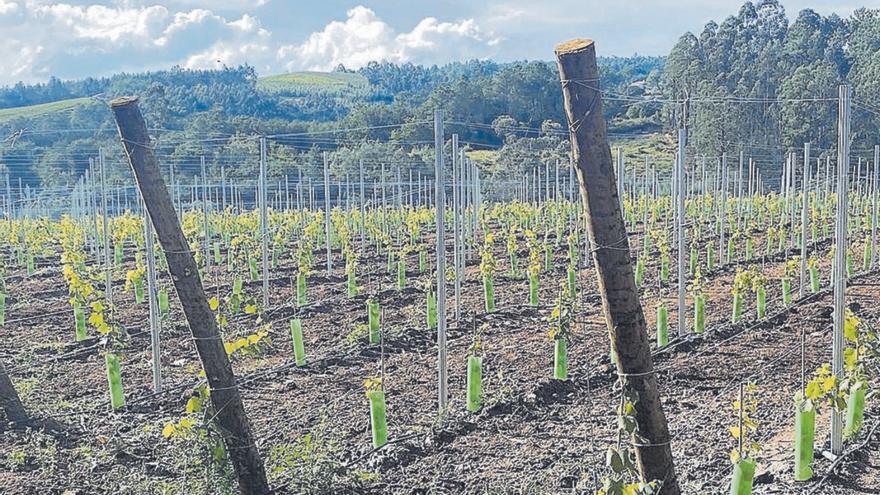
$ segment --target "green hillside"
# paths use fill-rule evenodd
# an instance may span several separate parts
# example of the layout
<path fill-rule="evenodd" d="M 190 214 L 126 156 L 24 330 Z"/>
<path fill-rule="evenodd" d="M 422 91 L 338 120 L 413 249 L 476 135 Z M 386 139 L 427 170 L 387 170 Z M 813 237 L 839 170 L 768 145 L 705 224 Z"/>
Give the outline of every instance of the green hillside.
<path fill-rule="evenodd" d="M 65 111 L 93 101 L 91 97 L 81 97 L 57 101 L 48 103 L 10 108 L 0 109 L 0 122 L 4 122 L 21 117 L 35 117 L 61 111 Z"/>
<path fill-rule="evenodd" d="M 328 89 L 345 87 L 366 88 L 369 84 L 366 78 L 362 75 L 354 73 L 334 72 L 293 72 L 295 73 L 282 74 L 258 78 L 257 89 L 270 93 L 294 91 L 307 87 L 323 87 Z"/>

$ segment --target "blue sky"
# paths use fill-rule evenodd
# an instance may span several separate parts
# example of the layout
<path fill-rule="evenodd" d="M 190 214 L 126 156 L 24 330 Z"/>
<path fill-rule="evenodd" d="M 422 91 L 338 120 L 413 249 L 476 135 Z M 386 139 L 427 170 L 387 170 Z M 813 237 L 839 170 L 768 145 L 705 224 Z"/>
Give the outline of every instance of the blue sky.
<path fill-rule="evenodd" d="M 328 70 L 340 63 L 355 69 L 373 60 L 430 64 L 477 58 L 504 61 L 528 59 L 551 60 L 554 43 L 573 37 L 595 38 L 599 55 L 666 54 L 681 34 L 689 30 L 698 32 L 709 19 L 719 21 L 738 10 L 741 1 L 697 0 L 492 0 L 480 2 L 460 0 L 406 1 L 397 0 L 359 1 L 323 0 L 143 0 L 91 1 L 0 0 L 0 30 L 5 40 L 0 46 L 0 85 L 47 80 L 52 75 L 66 79 L 166 68 L 176 64 L 197 69 L 249 63 L 262 75 L 298 70 Z M 880 0 L 857 2 L 830 0 L 783 0 L 790 21 L 804 8 L 847 16 L 858 6 L 880 7 Z"/>

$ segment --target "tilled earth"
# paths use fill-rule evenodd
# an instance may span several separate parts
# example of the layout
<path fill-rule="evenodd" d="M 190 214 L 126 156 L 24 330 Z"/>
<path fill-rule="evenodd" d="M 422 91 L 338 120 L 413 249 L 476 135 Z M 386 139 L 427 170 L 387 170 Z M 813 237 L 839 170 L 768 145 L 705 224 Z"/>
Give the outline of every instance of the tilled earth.
<path fill-rule="evenodd" d="M 245 404 L 274 488 L 280 493 L 593 493 L 603 472 L 605 450 L 619 441 L 615 411 L 621 394 L 610 362 L 608 340 L 592 267 L 578 270 L 579 320 L 569 350 L 570 381 L 551 381 L 552 355 L 547 319 L 566 269 L 566 248 L 557 246 L 553 273 L 541 274 L 541 307 L 527 306 L 528 282 L 508 275 L 506 257 L 499 247 L 496 283 L 497 313 L 485 315 L 476 257 L 467 260 L 459 320 L 455 321 L 452 283 L 448 290 L 449 412 L 442 420 L 437 413 L 435 333 L 426 329 L 422 273 L 409 272 L 409 288 L 397 290 L 395 276 L 386 274 L 384 257 L 368 256 L 360 261 L 362 294 L 349 301 L 340 259 L 328 277 L 320 253 L 308 286 L 309 304 L 297 311 L 293 304 L 293 263 L 287 258 L 271 272 L 270 307 L 262 319 L 271 324 L 271 343 L 263 354 L 233 358 Z M 0 355 L 29 409 L 38 417 L 54 418 L 70 428 L 62 435 L 0 430 L 0 493 L 156 493 L 223 492 L 224 486 L 216 477 L 205 483 L 207 466 L 195 442 L 162 438 L 163 425 L 181 418 L 200 366 L 184 319 L 172 296 L 172 313 L 162 321 L 162 368 L 165 393 L 153 394 L 147 305 L 135 305 L 132 292 L 123 290 L 125 267 L 115 269 L 116 316 L 129 334 L 121 368 L 128 406 L 117 413 L 110 410 L 100 341 L 73 342 L 73 317 L 57 257 L 42 259 L 36 275 L 8 274 L 7 322 L 1 328 Z M 820 452 L 829 449 L 828 413 L 817 418 L 817 479 L 807 484 L 793 482 L 793 396 L 801 385 L 801 339 L 808 374 L 830 359 L 832 323 L 827 261 L 821 264 L 823 290 L 797 299 L 788 309 L 782 305 L 779 279 L 784 271 L 785 252 L 744 262 L 732 262 L 704 275 L 708 299 L 706 334 L 673 337 L 665 349 L 655 349 L 655 367 L 671 432 L 677 472 L 685 493 L 725 493 L 732 469 L 728 454 L 735 444 L 727 429 L 737 421 L 732 406 L 742 381 L 758 385 L 761 453 L 754 493 L 806 493 L 829 494 L 880 493 L 878 404 L 869 396 L 863 434 L 847 443 L 854 452 L 833 466 Z M 746 296 L 744 321 L 730 325 L 731 289 L 736 266 L 759 265 L 768 279 L 768 318 L 756 321 L 753 295 Z M 362 381 L 379 373 L 384 361 L 390 444 L 376 451 L 371 448 L 368 405 Z M 484 329 L 484 408 L 474 415 L 464 410 L 465 366 L 475 323 Z M 651 337 L 655 334 L 655 307 L 662 298 L 670 309 L 670 332 L 674 334 L 676 287 L 659 281 L 656 256 L 649 264 L 641 296 Z M 865 321 L 880 321 L 880 273 L 869 272 L 850 280 L 849 305 Z M 377 293 L 383 308 L 383 345 L 371 346 L 355 327 L 366 322 L 365 299 L 369 292 Z M 295 368 L 287 322 L 298 315 L 302 319 L 309 364 Z M 208 295 L 229 293 L 232 277 L 217 267 L 205 278 Z M 253 333 L 259 328 L 254 314 L 233 317 L 225 338 Z M 259 298 L 261 282 L 247 282 L 244 291 Z M 827 253 L 828 241 L 818 243 L 819 253 Z M 755 254 L 763 253 L 763 241 L 756 243 Z"/>

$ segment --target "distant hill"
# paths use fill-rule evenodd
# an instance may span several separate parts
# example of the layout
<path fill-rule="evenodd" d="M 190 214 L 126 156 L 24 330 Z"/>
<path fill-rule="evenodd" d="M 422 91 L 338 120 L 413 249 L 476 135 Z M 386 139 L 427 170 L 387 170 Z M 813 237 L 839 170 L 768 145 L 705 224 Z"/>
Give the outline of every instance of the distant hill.
<path fill-rule="evenodd" d="M 369 81 L 362 74 L 342 72 L 310 72 L 296 72 L 263 77 L 258 78 L 256 88 L 261 91 L 272 93 L 296 91 L 305 87 L 330 87 L 334 88 L 343 87 L 355 87 L 361 89 L 369 88 Z"/>
<path fill-rule="evenodd" d="M 5 122 L 16 118 L 25 117 L 37 117 L 57 112 L 70 110 L 74 108 L 95 101 L 89 97 L 80 97 L 67 99 L 46 103 L 9 108 L 0 109 L 0 122 Z"/>

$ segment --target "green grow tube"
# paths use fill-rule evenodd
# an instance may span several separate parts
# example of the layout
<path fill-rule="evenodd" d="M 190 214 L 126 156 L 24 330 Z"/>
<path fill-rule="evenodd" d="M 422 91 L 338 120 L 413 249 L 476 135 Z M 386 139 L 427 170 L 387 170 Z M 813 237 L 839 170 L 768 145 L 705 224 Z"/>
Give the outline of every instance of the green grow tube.
<path fill-rule="evenodd" d="M 701 294 L 695 296 L 694 301 L 695 314 L 694 317 L 694 329 L 695 333 L 705 333 L 705 314 L 706 296 Z"/>
<path fill-rule="evenodd" d="M 550 271 L 552 267 L 552 262 L 553 258 L 551 246 L 547 245 L 544 250 L 545 255 L 544 258 L 545 271 Z"/>
<path fill-rule="evenodd" d="M 379 343 L 380 337 L 380 307 L 379 302 L 370 300 L 367 303 L 369 334 L 369 340 L 371 344 Z"/>
<path fill-rule="evenodd" d="M 576 271 L 573 266 L 569 266 L 567 270 L 567 274 L 568 288 L 571 295 L 574 296 L 576 295 Z"/>
<path fill-rule="evenodd" d="M 738 323 L 741 318 L 743 310 L 743 303 L 741 294 L 738 292 L 734 294 L 732 308 L 731 323 L 735 324 Z"/>
<path fill-rule="evenodd" d="M 755 461 L 751 459 L 745 458 L 736 463 L 734 467 L 730 491 L 730 495 L 751 495 L 753 481 L 756 465 Z"/>
<path fill-rule="evenodd" d="M 402 258 L 398 260 L 397 267 L 398 289 L 404 289 L 406 286 L 406 268 L 405 259 Z"/>
<path fill-rule="evenodd" d="M 641 286 L 644 278 L 645 268 L 645 264 L 644 259 L 640 257 L 637 261 L 635 275 L 635 282 L 637 286 Z"/>
<path fill-rule="evenodd" d="M 143 304 L 145 300 L 144 293 L 144 282 L 142 279 L 135 281 L 133 285 L 134 285 L 135 299 L 136 304 Z"/>
<path fill-rule="evenodd" d="M 820 280 L 819 276 L 818 267 L 814 266 L 809 268 L 811 289 L 813 293 L 818 293 L 820 290 Z"/>
<path fill-rule="evenodd" d="M 214 241 L 213 244 L 213 251 L 215 264 L 219 265 L 222 261 L 221 251 L 220 246 L 220 242 L 218 241 Z"/>
<path fill-rule="evenodd" d="M 782 279 L 782 291 L 783 301 L 784 305 L 789 306 L 792 302 L 791 283 L 791 279 L 787 277 Z"/>
<path fill-rule="evenodd" d="M 553 377 L 558 380 L 567 380 L 568 376 L 568 371 L 567 340 L 564 338 L 558 338 L 554 340 L 554 370 Z"/>
<path fill-rule="evenodd" d="M 427 255 L 426 251 L 420 251 L 419 254 L 419 272 L 423 274 L 426 270 L 427 262 Z"/>
<path fill-rule="evenodd" d="M 698 258 L 698 253 L 696 247 L 691 247 L 690 251 L 689 264 L 689 272 L 692 276 L 694 274 L 697 268 Z"/>
<path fill-rule="evenodd" d="M 6 294 L 2 292 L 0 292 L 0 325 L 3 325 L 5 322 L 6 298 Z"/>
<path fill-rule="evenodd" d="M 766 314 L 766 291 L 764 287 L 758 287 L 756 294 L 757 318 L 762 320 Z"/>
<path fill-rule="evenodd" d="M 304 274 L 298 273 L 296 281 L 297 303 L 298 306 L 303 306 L 307 303 L 306 290 L 306 278 Z"/>
<path fill-rule="evenodd" d="M 706 266 L 708 272 L 714 269 L 714 249 L 712 244 L 706 244 Z"/>
<path fill-rule="evenodd" d="M 668 282 L 669 277 L 670 265 L 670 260 L 668 255 L 664 254 L 661 258 L 661 266 L 660 277 L 662 282 Z"/>
<path fill-rule="evenodd" d="M 77 342 L 85 340 L 88 338 L 86 327 L 86 323 L 85 312 L 82 306 L 78 303 L 76 303 L 73 308 L 74 309 L 75 327 L 75 338 Z"/>
<path fill-rule="evenodd" d="M 32 253 L 28 253 L 27 262 L 27 273 L 29 276 L 34 274 L 35 272 L 35 266 L 34 257 Z"/>
<path fill-rule="evenodd" d="M 811 407 L 804 409 L 803 405 L 796 407 L 795 428 L 794 432 L 795 436 L 795 456 L 794 477 L 795 481 L 809 481 L 813 476 L 813 471 L 811 465 L 813 461 L 814 455 L 815 421 L 815 409 Z"/>
<path fill-rule="evenodd" d="M 864 410 L 866 390 L 866 386 L 857 386 L 852 389 L 847 400 L 846 420 L 844 432 L 846 437 L 850 437 L 858 433 L 864 421 Z"/>
<path fill-rule="evenodd" d="M 482 357 L 476 356 L 469 356 L 467 363 L 467 410 L 471 412 L 475 412 L 479 410 L 481 406 L 482 386 Z"/>
<path fill-rule="evenodd" d="M 295 362 L 298 367 L 303 367 L 306 363 L 306 357 L 304 349 L 304 344 L 301 319 L 297 319 L 291 320 L 290 325 L 291 334 L 294 345 L 294 350 Z"/>
<path fill-rule="evenodd" d="M 661 303 L 657 308 L 657 346 L 662 348 L 668 344 L 668 310 L 665 305 Z"/>
<path fill-rule="evenodd" d="M 753 242 L 751 238 L 747 238 L 746 240 L 745 251 L 745 257 L 746 261 L 751 261 L 753 257 Z"/>
<path fill-rule="evenodd" d="M 437 315 L 436 298 L 432 290 L 429 289 L 426 293 L 426 321 L 428 329 L 431 330 L 435 329 L 437 326 Z"/>
<path fill-rule="evenodd" d="M 349 299 L 353 298 L 357 295 L 356 274 L 354 270 L 352 270 L 347 272 L 347 283 L 346 285 L 347 295 Z"/>
<path fill-rule="evenodd" d="M 538 296 L 538 278 L 536 274 L 529 274 L 529 304 L 533 306 L 537 306 L 539 301 Z"/>
<path fill-rule="evenodd" d="M 257 281 L 259 278 L 259 272 L 258 272 L 256 259 L 250 258 L 248 261 L 250 275 L 251 281 Z"/>
<path fill-rule="evenodd" d="M 374 448 L 379 448 L 387 443 L 386 401 L 384 391 L 380 390 L 372 390 L 367 392 L 370 403 L 370 414 L 371 422 L 372 442 Z"/>
<path fill-rule="evenodd" d="M 104 355 L 110 393 L 111 405 L 114 410 L 119 409 L 125 406 L 125 401 L 122 383 L 119 359 L 117 355 L 112 353 L 108 353 Z"/>
<path fill-rule="evenodd" d="M 123 255 L 123 247 L 122 243 L 118 243 L 114 245 L 114 260 L 116 265 L 118 265 L 122 263 Z"/>
<path fill-rule="evenodd" d="M 160 315 L 164 315 L 168 314 L 170 308 L 168 292 L 164 289 L 157 290 L 157 298 Z"/>
<path fill-rule="evenodd" d="M 483 281 L 484 289 L 485 309 L 487 313 L 495 313 L 495 301 L 494 282 L 492 276 L 484 276 Z"/>

